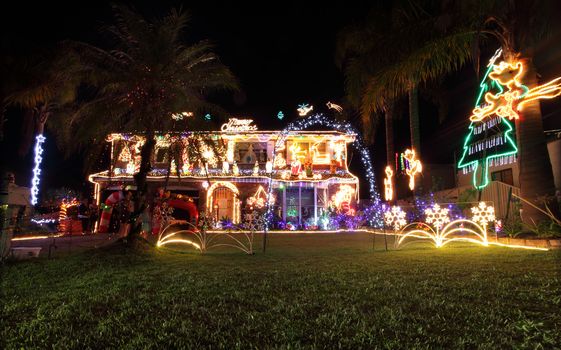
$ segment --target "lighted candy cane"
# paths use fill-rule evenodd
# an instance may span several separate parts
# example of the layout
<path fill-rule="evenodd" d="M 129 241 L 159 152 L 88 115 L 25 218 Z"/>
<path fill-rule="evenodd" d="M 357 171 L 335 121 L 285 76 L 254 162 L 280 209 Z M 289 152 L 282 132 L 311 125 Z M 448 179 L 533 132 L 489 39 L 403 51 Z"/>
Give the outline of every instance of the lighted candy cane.
<path fill-rule="evenodd" d="M 107 198 L 105 202 L 106 208 L 102 212 L 99 225 L 98 232 L 100 233 L 104 233 L 108 232 L 111 217 L 113 208 L 114 205 L 124 199 L 124 195 L 122 191 L 116 191 Z"/>

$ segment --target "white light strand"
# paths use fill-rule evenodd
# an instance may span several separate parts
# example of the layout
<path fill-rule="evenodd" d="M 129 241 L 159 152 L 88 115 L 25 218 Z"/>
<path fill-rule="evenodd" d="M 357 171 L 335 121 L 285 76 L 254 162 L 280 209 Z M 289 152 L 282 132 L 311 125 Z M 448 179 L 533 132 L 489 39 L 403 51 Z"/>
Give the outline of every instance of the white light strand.
<path fill-rule="evenodd" d="M 31 204 L 35 206 L 38 202 L 39 189 L 41 170 L 41 163 L 43 159 L 42 155 L 44 151 L 42 145 L 46 139 L 42 134 L 36 136 L 36 142 L 34 150 L 35 155 L 34 160 L 35 165 L 33 171 L 33 176 L 31 186 Z"/>

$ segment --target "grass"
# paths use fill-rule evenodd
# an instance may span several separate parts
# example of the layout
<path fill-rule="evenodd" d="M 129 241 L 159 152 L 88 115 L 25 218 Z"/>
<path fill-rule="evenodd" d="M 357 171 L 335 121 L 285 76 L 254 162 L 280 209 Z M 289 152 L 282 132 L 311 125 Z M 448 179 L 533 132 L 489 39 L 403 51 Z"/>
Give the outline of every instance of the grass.
<path fill-rule="evenodd" d="M 454 246 L 438 249 L 412 245 L 401 251 L 372 251 L 372 239 L 364 234 L 322 234 L 318 235 L 272 235 L 267 253 L 248 256 L 234 250 L 222 250 L 201 255 L 189 250 L 162 250 L 139 253 L 116 247 L 76 254 L 51 260 L 44 259 L 10 264 L 2 268 L 2 294 L 0 340 L 2 348 L 197 348 L 449 348 L 561 348 L 561 251 L 541 252 L 492 247 Z"/>

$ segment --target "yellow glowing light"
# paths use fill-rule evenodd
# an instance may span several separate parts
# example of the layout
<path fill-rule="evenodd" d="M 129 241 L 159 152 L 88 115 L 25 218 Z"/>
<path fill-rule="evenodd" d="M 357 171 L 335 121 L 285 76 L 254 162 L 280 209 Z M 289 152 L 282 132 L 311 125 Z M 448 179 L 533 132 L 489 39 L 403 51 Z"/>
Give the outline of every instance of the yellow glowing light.
<path fill-rule="evenodd" d="M 252 119 L 243 119 L 231 118 L 228 122 L 222 125 L 221 130 L 221 131 L 226 132 L 242 132 L 253 131 L 257 130 L 257 126 L 253 125 L 250 124 L 254 123 Z"/>
<path fill-rule="evenodd" d="M 232 171 L 234 176 L 239 176 L 240 172 L 239 174 L 239 168 L 236 162 L 234 160 L 233 167 Z"/>
<path fill-rule="evenodd" d="M 348 185 L 341 185 L 338 190 L 331 198 L 331 200 L 334 206 L 338 209 L 345 209 L 344 206 L 349 206 L 352 200 L 352 198 L 356 191 L 355 190 L 352 186 Z"/>
<path fill-rule="evenodd" d="M 266 203 L 267 193 L 262 186 L 259 186 L 255 194 L 247 199 L 247 203 L 248 205 L 256 207 L 256 208 L 260 209 L 264 207 Z M 275 203 L 275 198 L 272 194 L 269 200 L 269 204 L 272 205 Z"/>
<path fill-rule="evenodd" d="M 201 148 L 201 157 L 205 159 L 206 163 L 207 164 L 214 168 L 215 167 L 217 166 L 218 160 L 213 150 L 206 143 L 202 143 Z"/>
<path fill-rule="evenodd" d="M 222 173 L 224 174 L 228 174 L 229 172 L 229 163 L 227 161 L 223 161 L 222 164 Z"/>
<path fill-rule="evenodd" d="M 339 166 L 342 166 L 342 161 L 343 157 L 346 147 L 345 143 L 332 141 L 331 140 L 330 145 L 334 153 L 334 158 L 339 164 Z"/>
<path fill-rule="evenodd" d="M 420 160 L 416 159 L 415 150 L 411 149 L 407 149 L 402 156 L 408 161 L 409 165 L 406 169 L 406 173 L 409 177 L 409 188 L 414 191 L 415 185 L 415 176 L 422 172 L 422 164 Z"/>
<path fill-rule="evenodd" d="M 125 144 L 118 158 L 119 161 L 125 162 L 129 162 L 132 160 L 132 156 L 129 148 L 128 145 Z"/>
<path fill-rule="evenodd" d="M 65 234 L 59 233 L 61 234 L 49 235 L 41 235 L 33 236 L 15 237 L 10 240 L 12 241 L 16 241 L 35 240 L 42 239 L 55 238 L 63 236 Z"/>
<path fill-rule="evenodd" d="M 312 156 L 312 163 L 315 164 L 330 164 L 330 156 L 329 152 L 321 152 L 319 149 L 320 145 L 324 144 L 325 143 L 325 139 L 324 138 L 320 138 L 317 142 L 313 143 L 310 148 L 310 152 Z"/>
<path fill-rule="evenodd" d="M 524 72 L 524 66 L 520 61 L 511 63 L 503 62 L 493 66 L 493 70 L 489 75 L 490 78 L 502 87 L 506 88 L 506 91 L 495 94 L 490 92 L 486 93 L 484 97 L 486 104 L 482 107 L 478 107 L 474 108 L 469 120 L 473 122 L 481 121 L 490 116 L 495 115 L 512 120 L 520 118 L 517 111 L 521 111 L 526 103 L 539 99 L 550 99 L 561 95 L 561 77 L 555 79 L 545 84 L 541 85 L 529 90 L 521 84 L 520 80 Z"/>
<path fill-rule="evenodd" d="M 386 176 L 384 180 L 385 196 L 386 201 L 390 201 L 393 200 L 393 172 L 390 166 L 386 166 L 385 170 Z"/>
<path fill-rule="evenodd" d="M 226 156 L 226 160 L 230 163 L 234 162 L 234 157 L 235 141 L 231 140 L 228 140 L 227 147 Z"/>
<path fill-rule="evenodd" d="M 446 223 L 450 222 L 449 213 L 449 209 L 445 208 L 441 208 L 439 204 L 434 204 L 432 208 L 425 209 L 424 213 L 425 213 L 426 217 L 425 221 L 429 224 L 431 224 L 439 230 Z"/>
<path fill-rule="evenodd" d="M 393 206 L 384 213 L 384 221 L 387 226 L 392 227 L 394 231 L 398 231 L 407 223 L 405 218 L 406 214 L 399 206 Z"/>
<path fill-rule="evenodd" d="M 326 105 L 329 109 L 333 109 L 340 113 L 343 111 L 343 108 L 339 105 L 332 103 L 328 101 L 326 104 Z"/>
<path fill-rule="evenodd" d="M 315 180 L 320 180 L 322 179 L 322 175 L 319 173 L 315 173 L 312 178 Z"/>
<path fill-rule="evenodd" d="M 257 160 L 254 165 L 252 175 L 254 176 L 258 176 L 259 174 L 259 164 Z"/>
<path fill-rule="evenodd" d="M 285 167 L 286 167 L 286 161 L 284 158 L 282 153 L 276 153 L 273 164 L 274 166 L 274 168 L 281 169 Z"/>
<path fill-rule="evenodd" d="M 490 206 L 487 206 L 485 202 L 480 202 L 477 207 L 472 207 L 471 209 L 473 216 L 472 220 L 482 226 L 485 234 L 485 240 L 487 240 L 487 227 L 488 223 L 495 221 L 495 214 L 494 207 Z"/>
<path fill-rule="evenodd" d="M 213 209 L 214 191 L 219 188 L 223 187 L 228 189 L 232 191 L 234 195 L 233 202 L 233 214 L 232 223 L 239 223 L 240 217 L 240 202 L 237 198 L 239 197 L 239 191 L 237 187 L 231 182 L 223 181 L 219 181 L 214 183 L 207 189 L 206 208 L 207 211 L 212 211 Z"/>
<path fill-rule="evenodd" d="M 313 106 L 310 106 L 306 104 L 302 104 L 302 106 L 301 104 L 297 110 L 300 117 L 301 116 L 305 116 L 310 112 L 313 110 Z"/>

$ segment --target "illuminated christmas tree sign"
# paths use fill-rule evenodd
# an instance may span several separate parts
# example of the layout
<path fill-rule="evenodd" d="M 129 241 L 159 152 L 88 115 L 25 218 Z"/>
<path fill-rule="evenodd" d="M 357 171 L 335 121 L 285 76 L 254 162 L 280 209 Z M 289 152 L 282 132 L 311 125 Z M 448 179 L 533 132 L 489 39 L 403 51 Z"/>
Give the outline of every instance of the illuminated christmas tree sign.
<path fill-rule="evenodd" d="M 524 73 L 524 67 L 522 62 L 502 62 L 495 64 L 496 60 L 501 56 L 501 50 L 498 50 L 489 62 L 487 70 L 480 85 L 481 89 L 470 119 L 469 133 L 464 142 L 462 156 L 457 167 L 469 171 L 473 171 L 473 186 L 480 190 L 489 184 L 489 167 L 495 159 L 501 163 L 511 162 L 518 149 L 513 137 L 513 127 L 510 121 L 519 119 L 518 112 L 522 110 L 525 104 L 533 100 L 553 98 L 561 94 L 561 78 L 557 78 L 547 83 L 531 89 L 521 84 L 520 80 Z"/>
<path fill-rule="evenodd" d="M 243 119 L 231 118 L 228 122 L 222 125 L 221 130 L 221 131 L 226 132 L 240 132 L 253 131 L 257 130 L 257 126 L 255 125 L 250 125 L 254 122 L 253 121 L 252 119 Z"/>

